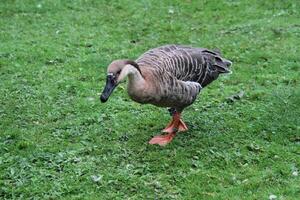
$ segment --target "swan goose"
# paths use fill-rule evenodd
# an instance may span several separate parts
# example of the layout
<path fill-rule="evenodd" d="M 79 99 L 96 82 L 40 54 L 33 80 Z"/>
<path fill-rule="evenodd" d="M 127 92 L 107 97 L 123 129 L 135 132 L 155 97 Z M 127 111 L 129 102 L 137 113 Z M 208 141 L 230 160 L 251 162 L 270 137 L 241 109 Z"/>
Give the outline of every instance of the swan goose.
<path fill-rule="evenodd" d="M 151 144 L 165 145 L 171 141 L 178 132 L 187 131 L 188 129 L 186 125 L 181 118 L 181 114 L 184 109 L 193 103 L 201 90 L 213 81 L 217 79 L 220 74 L 230 72 L 229 67 L 231 66 L 231 62 L 222 57 L 219 52 L 206 49 L 180 45 L 167 45 L 151 49 L 143 54 L 135 61 L 126 59 L 113 61 L 108 67 L 105 87 L 100 97 L 101 102 L 106 102 L 113 91 L 121 81 L 128 77 L 128 92 L 129 96 L 132 100 L 142 104 L 152 104 L 161 107 L 168 107 L 172 117 L 171 121 L 163 131 L 168 134 L 153 137 L 149 142 Z"/>

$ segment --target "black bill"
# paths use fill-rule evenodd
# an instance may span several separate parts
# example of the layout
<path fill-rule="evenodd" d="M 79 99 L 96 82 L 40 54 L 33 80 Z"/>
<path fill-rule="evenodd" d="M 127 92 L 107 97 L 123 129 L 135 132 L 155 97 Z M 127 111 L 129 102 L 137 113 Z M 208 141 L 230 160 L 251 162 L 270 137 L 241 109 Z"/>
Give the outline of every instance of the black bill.
<path fill-rule="evenodd" d="M 101 102 L 103 103 L 107 101 L 109 97 L 110 96 L 117 85 L 115 78 L 113 75 L 108 75 L 106 80 L 106 84 L 104 89 L 100 97 Z"/>

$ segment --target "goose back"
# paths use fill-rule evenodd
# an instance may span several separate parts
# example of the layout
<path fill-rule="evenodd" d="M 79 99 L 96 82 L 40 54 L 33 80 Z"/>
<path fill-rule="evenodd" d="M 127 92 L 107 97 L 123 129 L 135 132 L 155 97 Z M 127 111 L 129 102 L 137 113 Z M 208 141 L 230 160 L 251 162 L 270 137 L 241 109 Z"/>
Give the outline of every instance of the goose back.
<path fill-rule="evenodd" d="M 220 53 L 216 51 L 212 51 L 204 48 L 196 48 L 187 46 L 179 45 L 166 45 L 156 48 L 152 49 L 146 52 L 142 55 L 136 60 L 142 71 L 144 67 L 152 71 L 153 75 L 157 77 L 157 79 L 162 79 L 166 76 L 171 75 L 169 76 L 175 77 L 171 84 L 175 84 L 176 79 L 183 81 L 190 81 L 199 83 L 203 88 L 207 85 L 218 78 L 219 74 L 224 73 L 230 72 L 229 68 L 231 64 L 231 62 L 221 57 Z"/>

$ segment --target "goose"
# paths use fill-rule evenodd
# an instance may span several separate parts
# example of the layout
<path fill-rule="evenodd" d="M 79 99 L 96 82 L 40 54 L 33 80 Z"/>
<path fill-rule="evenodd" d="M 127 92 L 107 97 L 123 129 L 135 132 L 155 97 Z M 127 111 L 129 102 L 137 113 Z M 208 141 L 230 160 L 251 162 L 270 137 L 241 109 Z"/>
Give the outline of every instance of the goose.
<path fill-rule="evenodd" d="M 135 60 L 126 59 L 116 60 L 111 63 L 107 69 L 106 83 L 100 98 L 101 102 L 106 102 L 114 90 L 122 81 L 128 77 L 127 91 L 130 98 L 134 101 L 143 104 L 151 104 L 160 107 L 168 107 L 172 118 L 171 122 L 161 131 L 167 134 L 154 136 L 149 142 L 149 144 L 157 144 L 163 146 L 171 142 L 177 133 L 187 131 L 188 128 L 181 118 L 181 113 L 185 108 L 193 103 L 202 89 L 218 78 L 220 74 L 229 73 L 232 62 L 222 57 L 219 51 L 180 45 L 166 45 L 151 49 Z"/>

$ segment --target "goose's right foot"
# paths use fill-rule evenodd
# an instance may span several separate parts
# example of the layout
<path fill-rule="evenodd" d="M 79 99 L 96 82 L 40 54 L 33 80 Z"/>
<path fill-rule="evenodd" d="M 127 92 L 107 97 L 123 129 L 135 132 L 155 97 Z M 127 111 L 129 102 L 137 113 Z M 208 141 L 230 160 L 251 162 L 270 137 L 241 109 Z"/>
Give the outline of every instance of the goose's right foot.
<path fill-rule="evenodd" d="M 167 126 L 166 128 L 161 131 L 164 132 L 169 133 L 176 132 L 180 132 L 187 131 L 188 129 L 186 125 L 182 120 L 180 116 L 180 113 L 176 112 L 173 115 L 172 120 Z"/>

